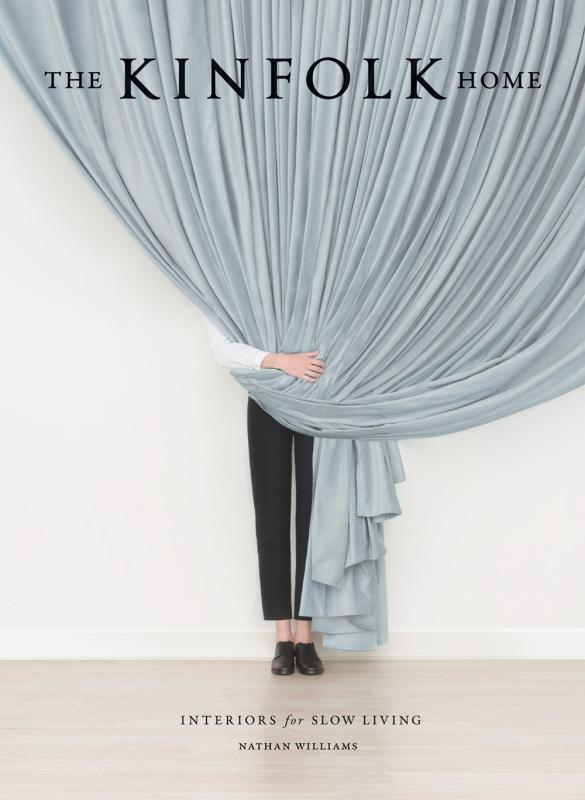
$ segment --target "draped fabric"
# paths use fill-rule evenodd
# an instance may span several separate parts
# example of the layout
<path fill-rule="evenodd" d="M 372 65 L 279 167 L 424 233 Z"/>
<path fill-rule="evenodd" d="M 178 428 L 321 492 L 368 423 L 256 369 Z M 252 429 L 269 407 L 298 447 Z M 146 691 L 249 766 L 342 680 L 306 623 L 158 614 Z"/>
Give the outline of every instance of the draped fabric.
<path fill-rule="evenodd" d="M 554 397 L 585 383 L 585 104 L 583 100 L 585 5 L 581 0 L 258 0 L 0 0 L 0 49 L 32 99 L 72 155 L 162 269 L 228 336 L 274 352 L 319 349 L 328 366 L 322 379 L 310 385 L 275 370 L 234 370 L 233 375 L 260 405 L 286 426 L 315 436 L 313 511 L 301 613 L 312 616 L 327 645 L 347 649 L 371 648 L 388 640 L 383 522 L 400 512 L 394 484 L 404 478 L 396 441 L 457 431 L 493 420 Z M 310 64 L 323 57 L 342 60 L 352 76 L 347 91 L 333 100 L 310 93 L 304 77 Z M 542 88 L 458 88 L 458 71 L 519 74 L 540 71 Z M 122 100 L 122 57 L 157 58 L 139 76 L 160 99 Z M 99 70 L 103 89 L 47 89 L 45 70 Z M 219 81 L 220 100 L 209 99 L 211 58 L 237 78 L 236 58 L 247 58 L 244 100 Z M 420 99 L 410 99 L 409 58 L 441 58 L 425 75 L 444 100 L 422 91 Z M 277 83 L 282 99 L 268 99 L 268 57 L 291 58 L 291 80 Z M 335 95 L 342 78 L 338 64 L 323 62 L 314 73 L 321 94 Z M 376 91 L 391 98 L 366 100 L 366 58 L 376 58 Z M 186 58 L 186 100 L 177 100 L 176 58 Z"/>

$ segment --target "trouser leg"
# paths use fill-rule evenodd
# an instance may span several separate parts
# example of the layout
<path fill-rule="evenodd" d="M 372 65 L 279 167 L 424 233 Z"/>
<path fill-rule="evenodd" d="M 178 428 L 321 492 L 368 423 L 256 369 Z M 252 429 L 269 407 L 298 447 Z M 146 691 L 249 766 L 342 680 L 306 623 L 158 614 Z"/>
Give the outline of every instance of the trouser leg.
<path fill-rule="evenodd" d="M 295 432 L 294 439 L 296 494 L 296 564 L 294 610 L 294 619 L 312 620 L 311 616 L 301 616 L 299 612 L 307 553 L 312 502 L 313 482 L 312 460 L 313 456 L 313 437 Z"/>
<path fill-rule="evenodd" d="M 290 536 L 291 509 L 292 453 L 293 433 L 276 421 L 249 397 L 247 415 L 249 454 L 252 488 L 256 519 L 256 532 L 262 604 L 264 619 L 292 619 L 291 590 L 291 559 Z"/>

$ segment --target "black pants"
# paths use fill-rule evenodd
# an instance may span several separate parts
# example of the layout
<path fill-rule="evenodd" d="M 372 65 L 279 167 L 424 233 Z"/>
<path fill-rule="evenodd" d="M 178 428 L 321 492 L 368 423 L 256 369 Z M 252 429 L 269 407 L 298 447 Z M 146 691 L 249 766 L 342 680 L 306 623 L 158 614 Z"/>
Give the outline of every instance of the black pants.
<path fill-rule="evenodd" d="M 249 398 L 247 412 L 248 441 L 252 488 L 256 518 L 256 531 L 262 604 L 264 619 L 312 619 L 299 613 L 307 550 L 312 499 L 312 469 L 313 437 L 295 432 L 282 425 L 261 408 L 255 401 Z M 294 610 L 291 604 L 291 534 L 292 457 L 293 441 L 296 488 L 296 567 L 294 597 Z"/>

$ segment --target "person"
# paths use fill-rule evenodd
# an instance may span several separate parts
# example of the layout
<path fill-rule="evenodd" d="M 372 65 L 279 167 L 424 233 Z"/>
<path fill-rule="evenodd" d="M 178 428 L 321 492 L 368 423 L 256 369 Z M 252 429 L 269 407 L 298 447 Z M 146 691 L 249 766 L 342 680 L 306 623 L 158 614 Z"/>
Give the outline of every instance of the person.
<path fill-rule="evenodd" d="M 324 673 L 324 666 L 316 650 L 311 631 L 311 617 L 300 614 L 300 603 L 308 545 L 313 483 L 312 459 L 313 451 L 313 437 L 293 431 L 279 423 L 249 396 L 247 408 L 247 425 L 249 458 L 254 509 L 263 619 L 275 621 L 275 650 L 270 669 L 274 675 L 291 675 L 296 669 L 303 675 L 317 675 Z M 225 368 L 279 369 L 300 380 L 314 382 L 322 376 L 325 368 L 324 360 L 318 358 L 319 351 L 291 353 L 271 353 L 228 338 L 203 314 L 205 326 L 215 360 Z M 294 605 L 291 601 L 291 500 L 293 451 L 296 486 L 296 529 Z M 295 622 L 294 633 L 291 626 L 293 618 Z"/>

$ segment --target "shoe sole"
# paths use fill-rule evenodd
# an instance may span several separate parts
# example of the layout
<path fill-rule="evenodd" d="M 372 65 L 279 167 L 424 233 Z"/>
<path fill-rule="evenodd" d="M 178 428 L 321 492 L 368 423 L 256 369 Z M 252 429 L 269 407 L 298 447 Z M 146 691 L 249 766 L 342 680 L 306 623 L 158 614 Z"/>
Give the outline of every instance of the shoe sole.
<path fill-rule="evenodd" d="M 297 668 L 299 673 L 305 675 L 319 675 L 324 673 L 324 668 L 318 669 L 313 669 L 309 670 L 305 669 Z"/>
<path fill-rule="evenodd" d="M 294 669 L 290 670 L 277 670 L 271 669 L 272 674 L 277 675 L 288 675 L 293 674 L 295 670 Z"/>

